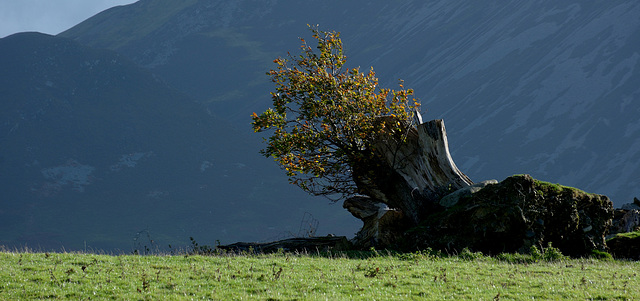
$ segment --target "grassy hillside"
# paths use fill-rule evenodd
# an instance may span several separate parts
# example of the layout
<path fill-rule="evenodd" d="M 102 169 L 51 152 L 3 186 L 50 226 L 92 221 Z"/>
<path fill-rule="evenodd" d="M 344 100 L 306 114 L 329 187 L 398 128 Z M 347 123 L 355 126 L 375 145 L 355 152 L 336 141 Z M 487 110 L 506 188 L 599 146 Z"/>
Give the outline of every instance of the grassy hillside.
<path fill-rule="evenodd" d="M 0 257 L 0 299 L 9 300 L 45 298 L 66 299 L 167 300 L 181 299 L 252 300 L 353 300 L 428 299 L 432 300 L 453 299 L 496 300 L 567 299 L 628 300 L 640 298 L 640 262 L 602 261 L 590 259 L 541 260 L 525 263 L 528 257 L 509 255 L 490 258 L 472 253 L 463 253 L 455 257 L 435 256 L 424 253 L 393 255 L 372 253 L 352 259 L 347 256 L 318 256 L 285 254 L 240 256 L 157 256 L 27 253 L 1 252 Z"/>

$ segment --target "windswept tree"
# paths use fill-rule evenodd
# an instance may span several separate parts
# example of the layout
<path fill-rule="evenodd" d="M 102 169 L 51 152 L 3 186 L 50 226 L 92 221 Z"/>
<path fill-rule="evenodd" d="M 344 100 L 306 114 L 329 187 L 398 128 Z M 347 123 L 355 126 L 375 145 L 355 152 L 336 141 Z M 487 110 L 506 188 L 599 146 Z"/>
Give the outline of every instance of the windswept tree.
<path fill-rule="evenodd" d="M 267 157 L 272 157 L 285 170 L 290 182 L 315 195 L 326 196 L 334 200 L 345 200 L 343 205 L 355 216 L 366 223 L 354 241 L 361 246 L 390 244 L 407 228 L 417 225 L 434 209 L 443 189 L 448 191 L 471 185 L 471 180 L 458 170 L 450 157 L 444 124 L 441 119 L 423 123 L 418 110 L 419 104 L 413 97 L 413 90 L 404 88 L 401 80 L 398 90 L 381 88 L 373 69 L 364 72 L 357 68 L 347 68 L 339 33 L 321 31 L 316 27 L 310 27 L 317 46 L 312 47 L 302 38 L 301 54 L 275 59 L 276 68 L 267 72 L 276 87 L 271 94 L 273 106 L 259 115 L 254 112 L 252 124 L 255 132 L 270 131 L 272 136 L 265 138 L 267 146 L 260 152 Z"/>
<path fill-rule="evenodd" d="M 359 248 L 394 246 L 400 242 L 413 247 L 434 246 L 438 248 L 460 250 L 467 247 L 490 252 L 516 251 L 551 242 L 574 254 L 583 255 L 595 249 L 602 250 L 606 247 L 604 235 L 611 222 L 613 206 L 606 196 L 591 195 L 568 188 L 555 189 L 551 192 L 540 193 L 549 184 L 537 184 L 530 176 L 515 176 L 487 189 L 481 188 L 495 182 L 478 183 L 473 189 L 456 190 L 472 185 L 472 181 L 456 167 L 449 152 L 447 137 L 442 119 L 422 122 L 412 89 L 404 89 L 401 82 L 398 90 L 380 88 L 373 69 L 363 72 L 358 68 L 345 68 L 346 59 L 338 33 L 321 31 L 312 26 L 313 37 L 318 41 L 315 49 L 302 38 L 301 55 L 275 59 L 276 69 L 267 72 L 276 86 L 272 95 L 273 107 L 259 115 L 253 114 L 253 130 L 272 132 L 261 154 L 273 158 L 286 172 L 291 182 L 312 194 L 344 199 L 343 207 L 365 223 L 352 242 Z"/>
<path fill-rule="evenodd" d="M 272 136 L 267 139 L 267 146 L 261 152 L 264 156 L 273 158 L 286 172 L 291 183 L 312 194 L 326 196 L 334 200 L 339 200 L 357 194 L 369 194 L 370 186 L 376 176 L 384 176 L 378 172 L 382 161 L 376 149 L 379 141 L 388 139 L 401 140 L 405 137 L 414 112 L 420 104 L 412 98 L 413 90 L 404 88 L 401 81 L 398 90 L 381 88 L 373 68 L 364 72 L 357 68 L 347 68 L 339 32 L 322 32 L 316 27 L 310 27 L 317 45 L 311 46 L 301 37 L 301 54 L 296 56 L 289 53 L 287 57 L 275 59 L 276 68 L 267 72 L 276 87 L 271 94 L 273 106 L 260 115 L 253 113 L 253 128 L 255 132 L 272 131 Z"/>

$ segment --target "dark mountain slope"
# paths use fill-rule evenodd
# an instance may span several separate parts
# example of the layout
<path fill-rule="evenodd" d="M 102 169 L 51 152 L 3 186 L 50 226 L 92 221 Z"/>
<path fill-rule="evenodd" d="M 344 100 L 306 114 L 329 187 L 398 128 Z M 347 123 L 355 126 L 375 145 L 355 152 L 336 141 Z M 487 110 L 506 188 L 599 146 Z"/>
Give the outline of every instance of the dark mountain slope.
<path fill-rule="evenodd" d="M 205 241 L 261 240 L 295 228 L 306 210 L 313 210 L 300 202 L 303 193 L 281 195 L 277 190 L 292 191 L 285 178 L 270 176 L 273 167 L 267 160 L 251 161 L 247 159 L 256 153 L 255 142 L 247 143 L 245 136 L 232 129 L 226 123 L 206 114 L 202 106 L 170 88 L 128 59 L 112 51 L 91 49 L 69 39 L 34 33 L 23 33 L 0 39 L 0 179 L 2 193 L 0 205 L 0 245 L 76 249 L 88 247 L 108 250 L 119 249 L 130 250 L 138 233 L 148 231 L 159 247 L 166 249 L 168 244 L 187 245 L 190 235 Z"/>
<path fill-rule="evenodd" d="M 179 2 L 142 0 L 134 4 L 106 11 L 61 34 L 86 44 L 113 49 L 148 67 L 173 86 L 188 94 L 241 127 L 248 129 L 248 115 L 268 106 L 270 85 L 264 75 L 274 57 L 297 49 L 296 36 L 308 36 L 305 24 L 320 24 L 322 29 L 341 31 L 351 66 L 374 66 L 385 86 L 392 87 L 399 77 L 416 91 L 426 110 L 425 118 L 446 120 L 454 158 L 460 167 L 475 180 L 501 179 L 514 173 L 530 173 L 535 177 L 609 195 L 618 206 L 639 194 L 640 146 L 640 74 L 638 67 L 640 43 L 640 2 L 621 0 L 592 3 L 543 0 L 529 2 L 409 1 L 251 1 L 195 1 Z"/>

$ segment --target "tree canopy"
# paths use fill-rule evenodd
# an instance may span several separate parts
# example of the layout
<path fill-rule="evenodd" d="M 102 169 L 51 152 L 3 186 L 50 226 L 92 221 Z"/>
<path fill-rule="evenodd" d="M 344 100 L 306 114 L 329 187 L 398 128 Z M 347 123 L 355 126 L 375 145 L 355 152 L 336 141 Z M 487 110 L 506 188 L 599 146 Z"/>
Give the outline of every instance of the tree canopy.
<path fill-rule="evenodd" d="M 376 141 L 383 139 L 402 139 L 412 120 L 412 114 L 420 105 L 412 96 L 413 90 L 404 88 L 401 80 L 398 90 L 380 88 L 373 67 L 364 73 L 359 67 L 347 68 L 339 32 L 320 31 L 317 26 L 310 26 L 312 36 L 317 42 L 315 49 L 301 37 L 301 54 L 295 56 L 291 54 L 274 60 L 276 67 L 267 73 L 275 85 L 275 91 L 271 93 L 273 106 L 259 115 L 253 112 L 252 125 L 255 132 L 270 131 L 272 136 L 264 139 L 267 145 L 261 152 L 264 156 L 273 158 L 285 171 L 291 183 L 314 195 L 321 195 L 337 200 L 359 193 L 366 193 L 365 184 L 371 180 L 380 161 L 376 149 Z"/>

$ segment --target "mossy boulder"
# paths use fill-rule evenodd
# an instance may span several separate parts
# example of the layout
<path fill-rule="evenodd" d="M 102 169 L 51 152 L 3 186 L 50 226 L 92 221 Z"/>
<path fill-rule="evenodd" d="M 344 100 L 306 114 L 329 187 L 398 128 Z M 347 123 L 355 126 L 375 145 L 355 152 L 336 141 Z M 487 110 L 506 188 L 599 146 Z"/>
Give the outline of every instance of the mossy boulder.
<path fill-rule="evenodd" d="M 608 240 L 607 244 L 613 257 L 621 259 L 625 259 L 640 260 L 640 231 L 634 231 L 636 232 L 620 233 L 616 234 L 616 235 Z"/>
<path fill-rule="evenodd" d="M 505 252 L 526 252 L 532 246 L 545 247 L 550 243 L 567 255 L 576 256 L 588 256 L 592 250 L 606 251 L 605 235 L 613 215 L 613 204 L 606 196 L 587 193 L 578 189 L 535 180 L 530 175 L 514 175 L 496 184 L 490 184 L 474 194 L 461 198 L 457 204 L 441 212 L 431 215 L 418 227 L 407 233 L 407 239 L 414 248 L 430 247 L 455 252 L 465 248 L 491 254 L 497 254 Z"/>

